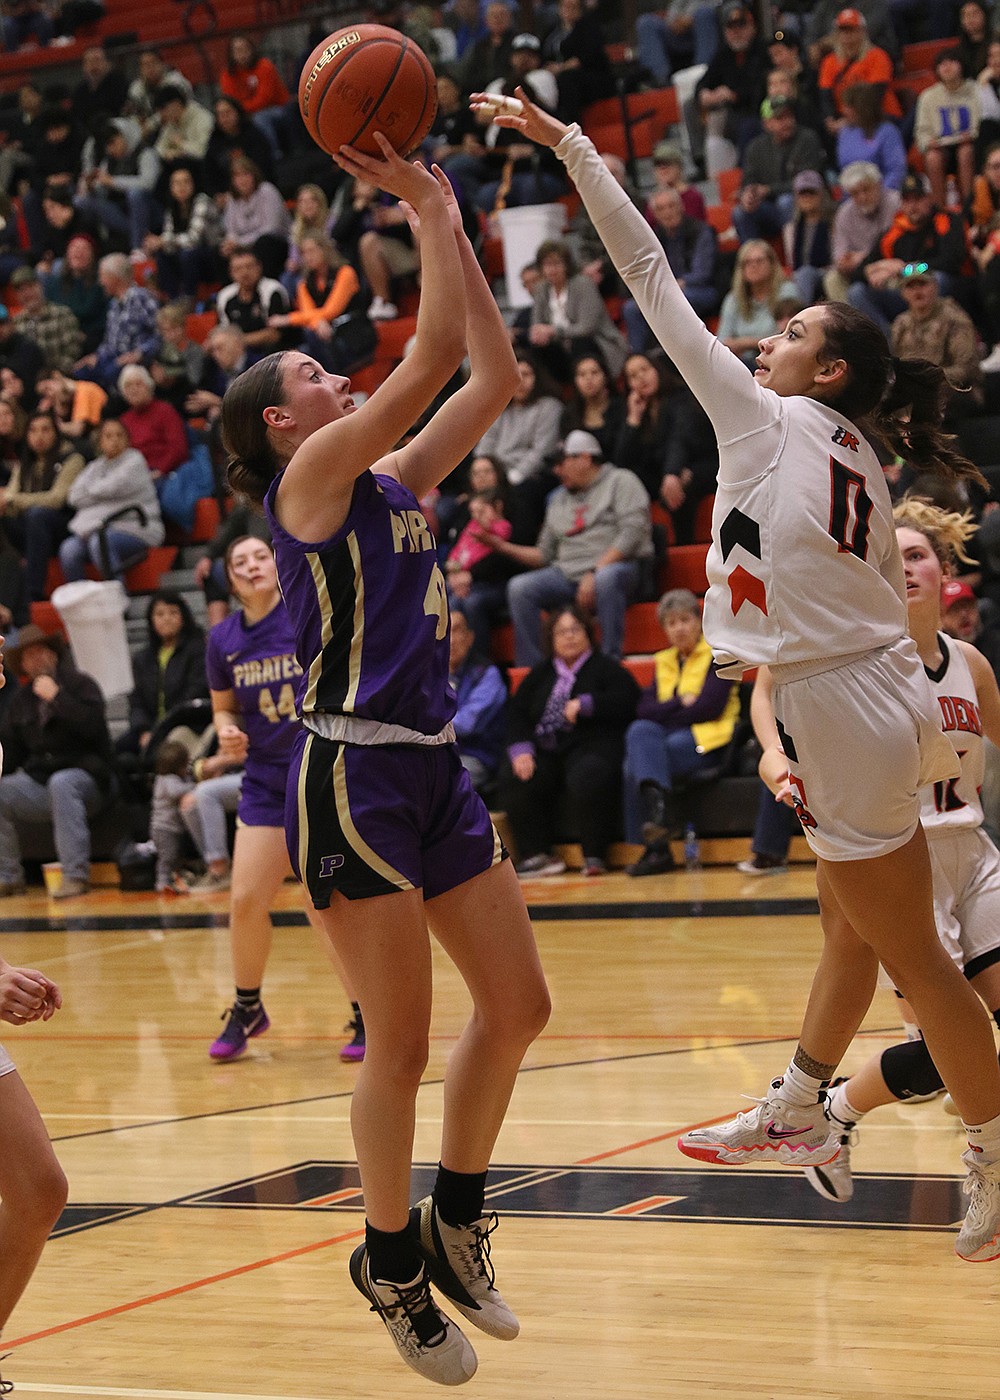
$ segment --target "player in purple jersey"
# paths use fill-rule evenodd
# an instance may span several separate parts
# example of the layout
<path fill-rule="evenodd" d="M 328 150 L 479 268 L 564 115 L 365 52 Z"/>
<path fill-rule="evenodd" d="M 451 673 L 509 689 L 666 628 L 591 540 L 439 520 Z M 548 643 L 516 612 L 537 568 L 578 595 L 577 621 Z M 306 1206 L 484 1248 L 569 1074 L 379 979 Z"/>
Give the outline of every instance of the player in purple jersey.
<path fill-rule="evenodd" d="M 227 578 L 240 607 L 212 629 L 207 640 L 206 667 L 220 752 L 224 758 L 244 765 L 232 867 L 230 929 L 236 1000 L 223 1018 L 225 1026 L 208 1051 L 213 1060 L 233 1060 L 244 1053 L 248 1040 L 266 1032 L 270 1022 L 261 1000 L 261 986 L 272 943 L 271 902 L 290 870 L 284 835 L 285 791 L 293 747 L 299 730 L 295 714 L 294 691 L 302 672 L 295 655 L 295 635 L 279 592 L 272 547 L 255 537 L 245 536 L 232 541 L 225 555 Z M 353 1004 L 352 1039 L 341 1058 L 356 1060 L 364 1057 L 364 1026 L 358 1004 Z M 311 923 L 328 939 L 310 900 L 305 905 Z M 334 949 L 330 949 L 335 968 L 347 986 Z"/>
<path fill-rule="evenodd" d="M 425 1377 L 447 1385 L 467 1382 L 478 1364 L 470 1343 L 430 1295 L 432 1281 L 470 1321 L 496 1338 L 513 1338 L 519 1325 L 494 1285 L 489 1237 L 497 1218 L 484 1210 L 485 1177 L 522 1058 L 549 1016 L 548 994 L 518 880 L 452 742 L 447 593 L 431 534 L 417 502 L 463 459 L 509 401 L 518 379 L 505 325 L 463 229 L 457 204 L 443 172 L 405 163 L 381 140 L 382 160 L 342 151 L 342 168 L 400 198 L 422 249 L 422 287 L 414 349 L 362 407 L 354 407 L 348 382 L 297 351 L 269 356 L 232 382 L 224 399 L 222 420 L 233 489 L 267 503 L 281 579 L 304 673 L 298 695 L 304 730 L 292 772 L 286 818 L 290 852 L 357 991 L 365 1018 L 368 1050 L 352 1102 L 352 1125 L 367 1214 L 366 1239 L 351 1256 L 351 1277 L 389 1331 L 403 1359 Z M 433 1196 L 408 1209 L 416 1094 L 427 1059 L 432 987 L 429 931 L 433 933 L 466 982 L 474 1007 L 445 1072 L 441 1160 Z M 469 379 L 404 447 L 395 448 L 453 374 L 469 349 Z"/>

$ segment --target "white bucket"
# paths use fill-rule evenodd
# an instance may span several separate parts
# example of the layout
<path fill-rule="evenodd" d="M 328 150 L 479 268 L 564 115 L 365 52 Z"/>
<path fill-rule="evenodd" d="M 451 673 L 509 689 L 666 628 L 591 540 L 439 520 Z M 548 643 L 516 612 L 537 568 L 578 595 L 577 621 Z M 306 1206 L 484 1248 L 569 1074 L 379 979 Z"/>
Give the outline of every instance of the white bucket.
<path fill-rule="evenodd" d="M 51 600 L 66 625 L 74 661 L 78 669 L 95 678 L 106 698 L 131 693 L 134 683 L 124 615 L 127 607 L 127 596 L 120 581 L 82 581 L 65 584 L 54 590 Z"/>
<path fill-rule="evenodd" d="M 520 275 L 524 267 L 534 261 L 539 246 L 547 240 L 561 237 L 566 227 L 567 213 L 566 207 L 561 202 L 523 206 L 501 210 L 497 215 L 503 249 L 507 305 L 513 308 L 522 308 L 531 305 L 531 300 L 521 284 Z"/>

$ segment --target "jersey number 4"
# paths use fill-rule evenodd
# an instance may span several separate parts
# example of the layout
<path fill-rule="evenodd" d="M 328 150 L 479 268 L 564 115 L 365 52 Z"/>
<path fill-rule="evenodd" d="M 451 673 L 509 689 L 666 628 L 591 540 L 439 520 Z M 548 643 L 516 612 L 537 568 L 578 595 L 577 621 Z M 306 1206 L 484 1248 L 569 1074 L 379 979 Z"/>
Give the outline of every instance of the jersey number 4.
<path fill-rule="evenodd" d="M 852 553 L 862 561 L 866 560 L 869 535 L 869 524 L 873 503 L 867 491 L 864 476 L 830 456 L 831 486 L 831 507 L 829 533 L 837 543 L 839 551 Z"/>

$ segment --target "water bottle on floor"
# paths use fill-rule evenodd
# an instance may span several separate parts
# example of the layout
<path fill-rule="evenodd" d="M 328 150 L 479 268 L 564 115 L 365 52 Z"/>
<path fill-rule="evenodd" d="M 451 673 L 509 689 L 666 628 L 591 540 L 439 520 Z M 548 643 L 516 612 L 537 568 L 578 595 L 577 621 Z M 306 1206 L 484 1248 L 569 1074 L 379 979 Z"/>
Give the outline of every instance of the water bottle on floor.
<path fill-rule="evenodd" d="M 700 843 L 694 823 L 688 822 L 684 830 L 684 853 L 685 867 L 688 871 L 701 869 L 701 854 Z"/>

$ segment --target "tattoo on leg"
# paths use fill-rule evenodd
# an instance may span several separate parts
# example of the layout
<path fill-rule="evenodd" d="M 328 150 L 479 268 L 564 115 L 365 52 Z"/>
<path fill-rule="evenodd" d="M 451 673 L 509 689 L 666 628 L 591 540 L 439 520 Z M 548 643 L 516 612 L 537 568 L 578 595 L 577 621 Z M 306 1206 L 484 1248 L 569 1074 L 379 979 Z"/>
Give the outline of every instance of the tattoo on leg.
<path fill-rule="evenodd" d="M 826 1081 L 832 1078 L 837 1068 L 837 1064 L 824 1064 L 814 1059 L 805 1052 L 801 1046 L 797 1046 L 793 1058 L 793 1064 L 810 1077 Z"/>

